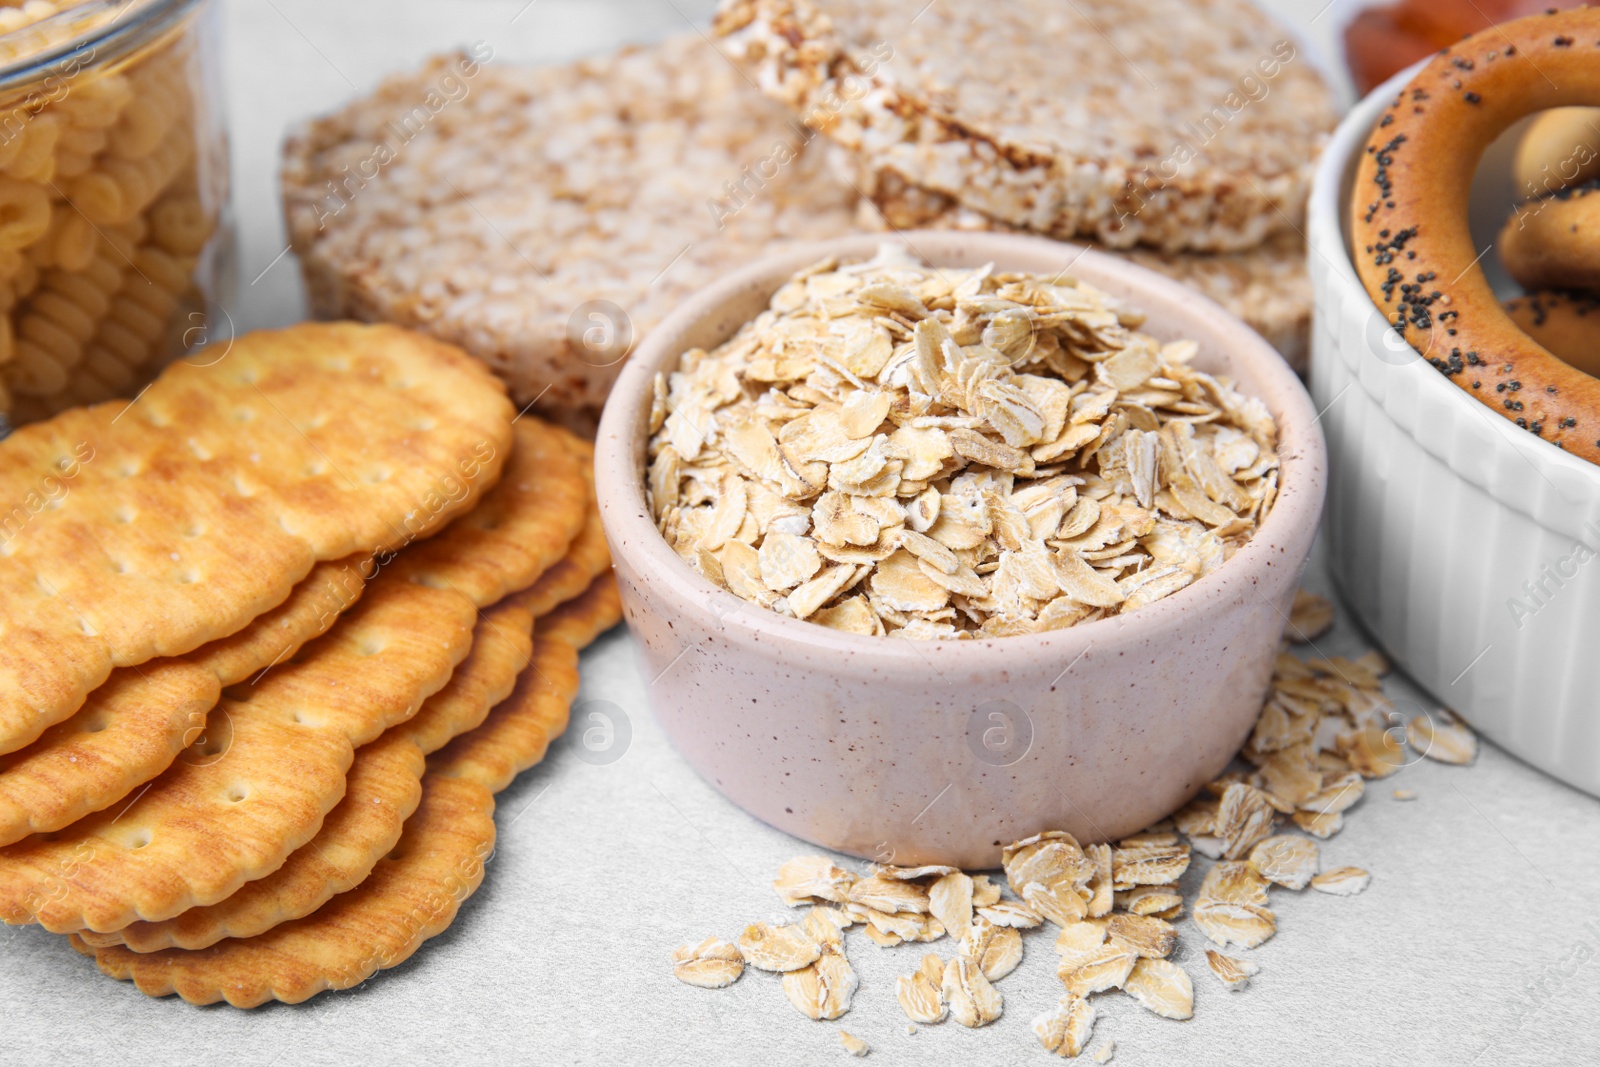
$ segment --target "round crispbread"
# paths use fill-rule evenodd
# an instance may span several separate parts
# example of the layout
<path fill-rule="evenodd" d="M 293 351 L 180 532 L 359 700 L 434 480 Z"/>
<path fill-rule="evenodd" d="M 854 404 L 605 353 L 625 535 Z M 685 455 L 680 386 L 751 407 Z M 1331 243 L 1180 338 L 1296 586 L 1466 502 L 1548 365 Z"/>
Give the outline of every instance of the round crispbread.
<path fill-rule="evenodd" d="M 1301 217 L 1315 157 L 1338 115 L 1325 81 L 1285 31 L 1248 0 L 1017 0 L 1000 4 L 971 0 L 945 0 L 924 6 L 888 0 L 723 0 L 715 29 L 755 82 L 849 151 L 854 184 L 870 197 L 895 176 L 1013 225 L 1058 237 L 1091 236 L 1113 247 L 1145 243 L 1171 250 L 1225 251 L 1251 247 Z"/>
<path fill-rule="evenodd" d="M 565 412 L 600 406 L 630 345 L 688 294 L 717 276 L 792 239 L 817 239 L 851 231 L 855 194 L 845 185 L 817 180 L 824 161 L 803 146 L 815 136 L 770 102 L 700 35 L 691 34 L 597 59 L 535 70 L 462 55 L 438 57 L 414 72 L 389 79 L 374 93 L 294 132 L 286 143 L 283 182 L 287 219 L 315 314 L 400 322 L 453 341 L 487 361 L 510 385 L 517 402 Z"/>

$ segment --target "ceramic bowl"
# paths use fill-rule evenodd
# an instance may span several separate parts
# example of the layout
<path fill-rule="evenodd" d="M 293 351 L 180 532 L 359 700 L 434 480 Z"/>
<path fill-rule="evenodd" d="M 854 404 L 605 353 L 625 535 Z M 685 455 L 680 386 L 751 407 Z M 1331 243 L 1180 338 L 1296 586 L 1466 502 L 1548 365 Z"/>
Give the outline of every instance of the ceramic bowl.
<path fill-rule="evenodd" d="M 1536 766 L 1586 791 L 1600 795 L 1600 657 L 1593 654 L 1600 627 L 1600 470 L 1502 419 L 1427 364 L 1387 323 L 1359 282 L 1348 249 L 1348 208 L 1353 173 L 1378 114 L 1418 69 L 1414 67 L 1373 92 L 1342 123 L 1320 161 L 1309 206 L 1310 266 L 1315 296 L 1310 382 L 1329 445 L 1332 469 L 1326 536 L 1331 571 L 1347 605 L 1398 665 L 1487 737 Z M 1494 241 L 1512 203 L 1508 136 L 1491 148 L 1475 183 L 1470 213 L 1479 247 Z M 1502 276 L 1491 255 L 1485 261 L 1492 279 Z"/>
<path fill-rule="evenodd" d="M 791 273 L 828 255 L 869 259 L 883 238 L 865 235 L 796 248 L 739 271 L 695 295 L 642 341 L 613 390 L 600 424 L 596 464 L 600 509 L 655 715 L 677 748 L 707 781 L 746 811 L 786 832 L 828 848 L 885 862 L 995 867 L 1003 844 L 1049 827 L 1068 830 L 1086 842 L 1119 838 L 1175 810 L 1225 767 L 1247 736 L 1260 709 L 1296 585 L 1319 523 L 1325 480 L 1324 446 L 1313 408 L 1299 381 L 1268 343 L 1207 299 L 1145 269 L 1072 246 L 1033 237 L 916 231 L 897 238 L 935 265 L 1072 274 L 1144 310 L 1156 338 L 1197 340 L 1197 366 L 1231 376 L 1242 391 L 1261 397 L 1279 423 L 1282 466 L 1278 502 L 1254 538 L 1208 578 L 1134 613 L 1044 634 L 960 642 L 861 637 L 773 614 L 711 585 L 681 561 L 660 536 L 647 511 L 643 484 L 652 382 L 692 347 L 712 348 L 757 314 Z"/>

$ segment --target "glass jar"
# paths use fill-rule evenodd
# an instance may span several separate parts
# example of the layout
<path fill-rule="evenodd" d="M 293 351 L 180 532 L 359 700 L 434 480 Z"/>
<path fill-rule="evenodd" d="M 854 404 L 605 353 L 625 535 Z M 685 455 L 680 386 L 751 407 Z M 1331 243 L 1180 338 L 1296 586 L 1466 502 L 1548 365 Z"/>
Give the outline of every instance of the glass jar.
<path fill-rule="evenodd" d="M 46 417 L 64 408 L 134 393 L 176 354 L 206 341 L 234 282 L 233 236 L 228 205 L 228 159 L 217 66 L 217 10 L 210 0 L 0 0 L 0 410 L 14 425 Z"/>

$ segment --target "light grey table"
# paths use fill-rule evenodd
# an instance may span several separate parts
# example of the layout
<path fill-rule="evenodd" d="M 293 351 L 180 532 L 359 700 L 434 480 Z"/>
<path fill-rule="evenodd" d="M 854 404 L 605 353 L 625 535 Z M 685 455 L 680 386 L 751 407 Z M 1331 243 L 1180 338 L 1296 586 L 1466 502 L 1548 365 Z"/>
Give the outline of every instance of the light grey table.
<path fill-rule="evenodd" d="M 0 930 L 0 1064 L 88 1062 L 311 1065 L 381 1062 L 723 1063 L 802 1064 L 841 1057 L 840 1026 L 872 1044 L 871 1063 L 1046 1063 L 1027 1022 L 1060 994 L 1049 933 L 1029 936 L 1023 967 L 1001 983 L 1007 1014 L 981 1032 L 948 1023 L 909 1035 L 893 997 L 894 977 L 913 969 L 920 947 L 881 950 L 852 934 L 851 955 L 862 981 L 853 1009 L 838 1024 L 810 1023 L 789 1006 L 773 976 L 752 972 L 726 991 L 690 989 L 670 977 L 669 951 L 684 940 L 736 935 L 745 923 L 784 910 L 768 884 L 781 861 L 813 849 L 746 816 L 698 779 L 657 730 L 632 642 L 619 629 L 584 655 L 578 725 L 598 700 L 626 718 L 630 738 L 599 762 L 569 735 L 500 798 L 499 843 L 484 886 L 445 935 L 357 991 L 247 1013 L 147 999 L 36 929 Z M 1183 953 L 1196 985 L 1196 1018 L 1183 1024 L 1153 1017 L 1126 996 L 1099 996 L 1095 1042 L 1114 1037 L 1120 1064 L 1600 1064 L 1600 922 L 1592 903 L 1600 875 L 1600 805 L 1486 744 L 1474 767 L 1422 763 L 1373 788 L 1323 850 L 1326 865 L 1357 864 L 1374 872 L 1370 890 L 1352 899 L 1274 891 L 1280 934 L 1252 953 L 1263 969 L 1246 992 L 1227 994 L 1204 969 L 1201 934 L 1182 922 Z M 483 39 L 506 61 L 552 61 L 678 30 L 711 6 L 698 0 L 611 0 L 236 0 L 224 12 L 244 278 L 233 312 L 242 329 L 296 320 L 303 308 L 293 257 L 286 257 L 274 186 L 278 145 L 286 124 L 330 107 L 437 49 Z M 1326 46 L 1335 21 L 1318 0 L 1272 4 Z M 1330 654 L 1362 651 L 1363 637 L 1346 622 L 1318 646 Z M 1427 697 L 1395 678 L 1390 694 L 1426 705 Z M 1415 801 L 1393 800 L 1396 784 L 1416 790 Z M 1328 590 L 1316 565 L 1307 584 Z"/>

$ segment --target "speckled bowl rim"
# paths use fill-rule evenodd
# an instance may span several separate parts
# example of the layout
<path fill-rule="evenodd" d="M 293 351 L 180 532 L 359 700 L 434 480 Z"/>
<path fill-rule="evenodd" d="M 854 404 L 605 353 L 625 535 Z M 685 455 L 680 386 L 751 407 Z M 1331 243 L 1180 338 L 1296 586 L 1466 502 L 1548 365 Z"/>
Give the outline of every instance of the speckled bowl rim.
<path fill-rule="evenodd" d="M 1264 339 L 1209 299 L 1148 269 L 1090 249 L 1037 237 L 948 231 L 908 231 L 900 234 L 860 235 L 800 245 L 737 270 L 690 296 L 642 339 L 615 384 L 603 412 L 596 443 L 596 481 L 603 526 L 613 552 L 650 577 L 651 586 L 684 606 L 684 619 L 710 611 L 721 619 L 720 636 L 749 648 L 785 646 L 834 657 L 838 674 L 868 676 L 883 670 L 917 670 L 936 662 L 942 669 L 991 671 L 1009 661 L 1070 658 L 1158 636 L 1173 636 L 1265 579 L 1273 566 L 1303 567 L 1304 558 L 1288 559 L 1285 551 L 1319 523 L 1326 487 L 1326 449 L 1313 404 L 1302 382 Z M 867 258 L 884 242 L 903 242 L 911 248 L 965 246 L 979 263 L 993 260 L 1002 271 L 1021 261 L 1053 260 L 1093 286 L 1107 281 L 1141 294 L 1132 300 L 1144 312 L 1164 304 L 1213 321 L 1219 332 L 1237 337 L 1231 360 L 1249 366 L 1267 388 L 1261 396 L 1279 424 L 1279 500 L 1258 532 L 1211 576 L 1135 612 L 1045 633 L 976 640 L 912 640 L 850 634 L 770 612 L 715 586 L 682 561 L 659 533 L 646 508 L 642 465 L 654 375 L 676 365 L 685 347 L 684 336 L 753 288 L 770 295 L 793 273 L 828 256 Z M 741 323 L 732 323 L 719 339 L 726 339 Z M 937 265 L 950 257 L 930 256 Z"/>

